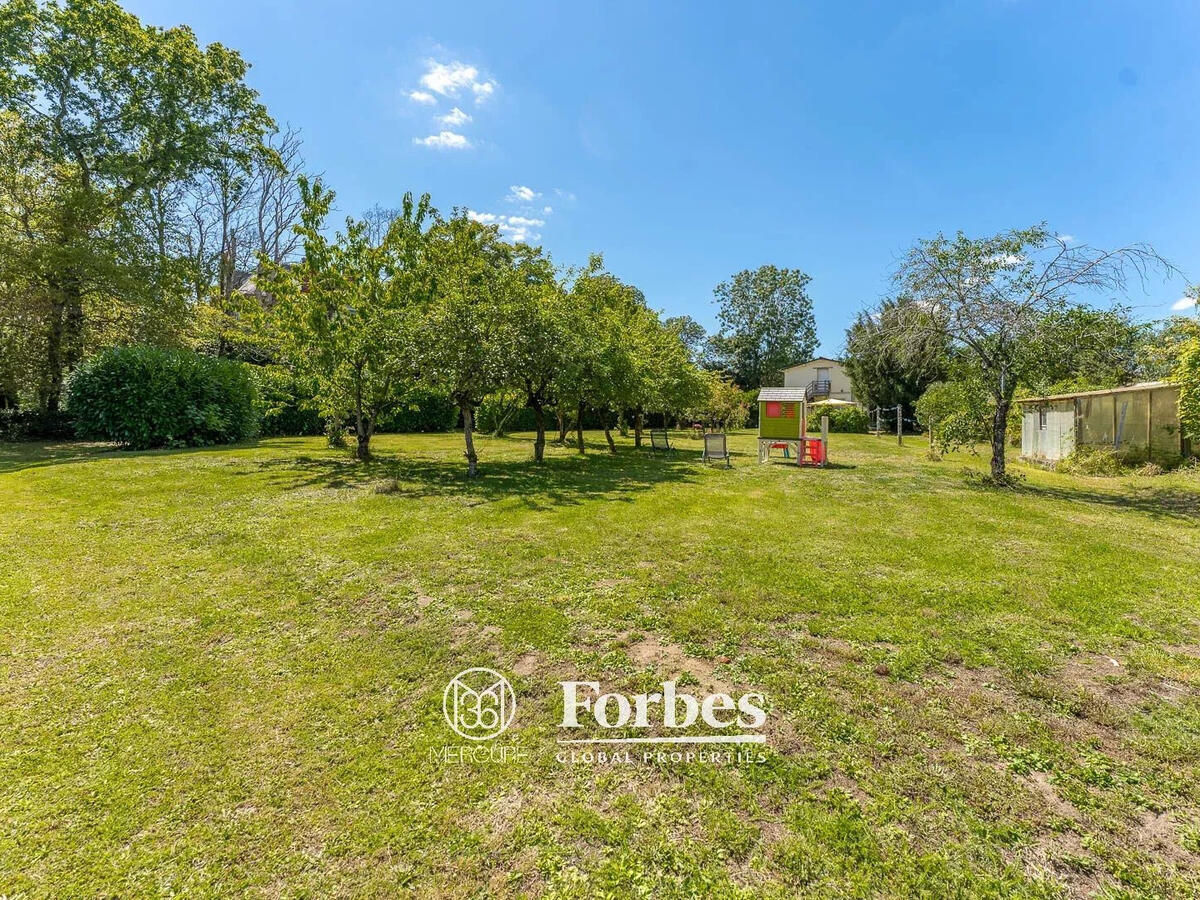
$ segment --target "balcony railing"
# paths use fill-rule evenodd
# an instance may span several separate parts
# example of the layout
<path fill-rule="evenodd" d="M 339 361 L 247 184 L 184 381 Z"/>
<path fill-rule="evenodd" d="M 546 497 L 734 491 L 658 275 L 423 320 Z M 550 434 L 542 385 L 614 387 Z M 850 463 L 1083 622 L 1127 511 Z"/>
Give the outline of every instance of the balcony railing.
<path fill-rule="evenodd" d="M 830 396 L 831 390 L 831 381 L 827 380 L 814 380 L 808 384 L 805 390 L 805 397 L 807 402 L 812 402 L 818 399 L 826 399 Z"/>

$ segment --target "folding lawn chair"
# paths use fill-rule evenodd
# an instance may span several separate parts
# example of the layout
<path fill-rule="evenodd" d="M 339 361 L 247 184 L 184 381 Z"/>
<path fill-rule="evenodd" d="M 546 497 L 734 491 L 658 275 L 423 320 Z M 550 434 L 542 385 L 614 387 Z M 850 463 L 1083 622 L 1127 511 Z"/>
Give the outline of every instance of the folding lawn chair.
<path fill-rule="evenodd" d="M 727 468 L 731 467 L 731 456 L 727 444 L 727 435 L 723 433 L 706 433 L 704 437 L 704 449 L 702 453 L 702 460 L 706 463 L 713 461 L 724 461 Z"/>

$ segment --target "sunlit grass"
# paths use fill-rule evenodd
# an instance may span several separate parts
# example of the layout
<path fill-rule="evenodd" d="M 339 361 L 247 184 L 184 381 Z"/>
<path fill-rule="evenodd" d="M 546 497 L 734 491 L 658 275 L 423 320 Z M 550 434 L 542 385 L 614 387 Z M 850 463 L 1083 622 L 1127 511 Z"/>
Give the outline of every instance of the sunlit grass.
<path fill-rule="evenodd" d="M 614 458 L 595 434 L 587 455 L 551 446 L 544 468 L 532 464 L 528 436 L 480 440 L 482 479 L 467 480 L 459 435 L 380 436 L 375 461 L 361 465 L 311 439 L 270 440 L 254 447 L 130 454 L 93 447 L 0 447 L 0 896 L 393 894 L 402 889 L 425 895 L 695 896 L 729 894 L 1057 896 L 1101 889 L 1186 897 L 1200 889 L 1200 806 L 1195 785 L 1200 744 L 1200 473 L 1095 480 L 1015 467 L 1026 479 L 1011 492 L 977 487 L 962 472 L 985 463 L 966 454 L 931 463 L 920 440 L 833 435 L 831 469 L 756 464 L 751 434 L 734 437 L 735 468 L 703 467 L 698 442 L 679 437 L 679 453 L 656 457 L 624 440 Z M 554 760 L 559 678 L 588 677 L 631 691 L 686 672 L 683 679 L 764 691 L 771 705 L 767 761 L 753 765 L 564 765 Z M 428 751 L 457 742 L 441 718 L 441 692 L 450 675 L 473 664 L 511 673 L 521 699 L 517 722 L 504 741 L 526 751 L 520 762 L 455 765 L 432 760 Z"/>

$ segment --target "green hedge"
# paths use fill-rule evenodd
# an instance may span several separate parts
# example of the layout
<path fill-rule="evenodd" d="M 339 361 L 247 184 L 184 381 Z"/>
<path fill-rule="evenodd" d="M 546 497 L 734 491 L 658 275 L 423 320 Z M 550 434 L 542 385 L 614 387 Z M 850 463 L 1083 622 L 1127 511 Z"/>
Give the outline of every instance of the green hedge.
<path fill-rule="evenodd" d="M 53 413 L 34 409 L 0 408 L 0 442 L 16 442 L 40 440 L 57 440 L 68 439 L 74 436 L 75 432 L 70 416 L 65 412 Z"/>
<path fill-rule="evenodd" d="M 254 384 L 245 364 L 184 351 L 176 351 L 140 346 L 108 349 L 84 363 L 72 376 L 68 388 L 68 410 L 75 422 L 76 432 L 82 439 L 111 441 L 130 449 L 195 446 L 242 442 L 257 435 L 258 417 Z"/>
<path fill-rule="evenodd" d="M 821 426 L 821 417 L 826 415 L 830 418 L 830 433 L 856 433 L 863 434 L 868 432 L 869 421 L 867 413 L 857 406 L 835 406 L 831 407 L 815 406 L 808 409 L 808 429 L 809 433 L 820 432 Z"/>
<path fill-rule="evenodd" d="M 321 435 L 324 431 L 324 423 L 313 403 L 314 395 L 312 386 L 300 379 L 285 366 L 249 366 L 255 384 L 260 421 L 260 434 L 268 437 Z"/>
<path fill-rule="evenodd" d="M 458 424 L 459 411 L 453 402 L 446 396 L 428 390 L 413 390 L 406 395 L 393 411 L 381 417 L 376 427 L 377 431 L 387 433 L 424 432 L 440 432 L 454 429 Z"/>
<path fill-rule="evenodd" d="M 496 397 L 487 397 L 480 405 L 476 412 L 476 426 L 480 432 L 489 433 L 495 430 L 498 418 L 503 414 L 502 405 Z M 510 412 L 504 426 L 507 433 L 536 431 L 536 423 L 534 409 L 523 404 Z M 546 411 L 547 428 L 556 420 L 552 412 Z"/>

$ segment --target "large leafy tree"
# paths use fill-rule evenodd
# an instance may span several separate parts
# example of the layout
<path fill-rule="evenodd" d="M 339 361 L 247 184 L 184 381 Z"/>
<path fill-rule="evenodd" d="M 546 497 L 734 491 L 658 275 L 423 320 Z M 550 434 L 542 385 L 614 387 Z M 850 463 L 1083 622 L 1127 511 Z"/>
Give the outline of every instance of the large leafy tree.
<path fill-rule="evenodd" d="M 478 458 L 474 442 L 475 410 L 488 395 L 512 380 L 515 348 L 514 333 L 510 314 L 520 298 L 517 269 L 513 264 L 514 248 L 502 241 L 495 225 L 485 225 L 471 219 L 465 210 L 456 210 L 453 217 L 431 228 L 429 247 L 431 296 L 419 330 L 417 344 L 421 371 L 430 386 L 453 399 L 462 415 L 465 450 L 470 477 L 478 475 Z"/>
<path fill-rule="evenodd" d="M 578 450 L 585 453 L 583 434 L 584 415 L 589 408 L 600 417 L 610 451 L 615 453 L 615 443 L 610 432 L 620 413 L 635 405 L 638 388 L 637 344 L 637 322 L 647 311 L 644 295 L 635 287 L 625 283 L 604 268 L 603 257 L 594 254 L 585 268 L 575 274 L 569 294 L 574 319 L 580 329 L 580 337 L 568 380 L 564 379 L 560 400 L 574 407 Z"/>
<path fill-rule="evenodd" d="M 1130 276 L 1144 279 L 1151 269 L 1171 269 L 1148 245 L 1139 244 L 1108 251 L 1071 243 L 1041 225 L 976 239 L 960 233 L 950 239 L 941 234 L 931 239 L 918 241 L 902 258 L 894 277 L 902 292 L 912 299 L 887 331 L 903 352 L 941 338 L 966 365 L 976 370 L 992 402 L 991 443 L 991 475 L 998 483 L 1006 479 L 1005 440 L 1008 416 L 1019 384 L 1029 379 L 1043 363 L 1040 355 L 1029 351 L 1040 342 L 1061 350 L 1061 333 L 1056 338 L 1057 325 L 1063 318 L 1080 320 L 1070 312 L 1081 305 L 1075 297 L 1079 291 L 1124 292 Z"/>
<path fill-rule="evenodd" d="M 426 222 L 434 216 L 427 194 L 417 201 L 409 193 L 379 243 L 371 241 L 367 223 L 347 219 L 346 230 L 329 239 L 324 224 L 335 195 L 318 182 L 311 183 L 303 176 L 298 180 L 304 207 L 302 215 L 303 260 L 295 266 L 280 265 L 263 256 L 262 286 L 274 300 L 265 312 L 270 334 L 282 355 L 301 377 L 312 380 L 322 416 L 339 426 L 350 415 L 355 425 L 357 458 L 364 460 L 370 457 L 370 444 L 378 419 L 395 405 L 417 368 L 415 348 L 419 339 L 413 324 L 426 300 L 428 279 L 425 264 Z"/>
<path fill-rule="evenodd" d="M 913 301 L 903 298 L 884 300 L 877 308 L 860 313 L 847 331 L 844 365 L 851 379 L 855 397 L 866 406 L 892 408 L 900 404 L 909 415 L 928 386 L 945 375 L 948 352 L 946 336 L 933 332 L 923 335 L 920 340 L 898 341 L 895 335 L 896 326 L 906 314 L 906 305 Z"/>
<path fill-rule="evenodd" d="M 727 372 L 744 388 L 758 387 L 779 381 L 783 368 L 811 358 L 817 345 L 816 327 L 811 300 L 806 292 L 811 277 L 799 270 L 766 265 L 754 270 L 743 270 L 715 288 L 714 297 L 719 306 L 720 331 L 709 342 L 716 363 Z"/>
<path fill-rule="evenodd" d="M 628 400 L 628 407 L 633 415 L 635 446 L 642 447 L 645 413 L 660 412 L 666 417 L 671 414 L 680 414 L 697 402 L 698 398 L 706 392 L 706 385 L 679 328 L 679 318 L 664 321 L 652 310 L 644 307 L 631 321 L 627 339 L 633 354 L 633 380 Z"/>
<path fill-rule="evenodd" d="M 706 329 L 692 317 L 687 315 L 667 317 L 663 322 L 664 326 L 676 335 L 687 351 L 692 362 L 699 365 L 704 361 L 708 337 Z"/>
<path fill-rule="evenodd" d="M 1021 387 L 1038 394 L 1107 388 L 1131 383 L 1140 376 L 1139 355 L 1149 327 L 1134 321 L 1124 308 L 1102 309 L 1076 306 L 1048 312 L 1029 341 L 1023 344 L 1021 368 L 1026 374 Z"/>
<path fill-rule="evenodd" d="M 59 407 L 64 376 L 82 358 L 91 325 L 120 318 L 115 298 L 128 297 L 129 282 L 146 283 L 145 267 L 130 276 L 135 262 L 154 262 L 144 247 L 130 248 L 139 238 L 138 216 L 148 199 L 166 186 L 245 152 L 272 126 L 268 115 L 244 80 L 247 66 L 238 54 L 216 43 L 201 49 L 190 29 L 146 27 L 112 0 L 9 0 L 0 6 L 0 109 L 14 118 L 20 154 L 15 163 L 46 181 L 35 207 L 6 200 L 12 214 L 38 224 L 22 234 L 26 242 L 24 282 L 40 295 L 43 379 L 40 402 L 51 411 Z M 144 298 L 148 304 L 156 300 L 153 289 Z"/>
<path fill-rule="evenodd" d="M 540 464 L 544 458 L 547 412 L 557 405 L 562 388 L 571 381 L 582 327 L 549 259 L 537 249 L 519 245 L 514 250 L 516 270 L 509 297 L 507 322 L 511 336 L 510 381 L 534 413 L 535 426 L 534 459 Z"/>

